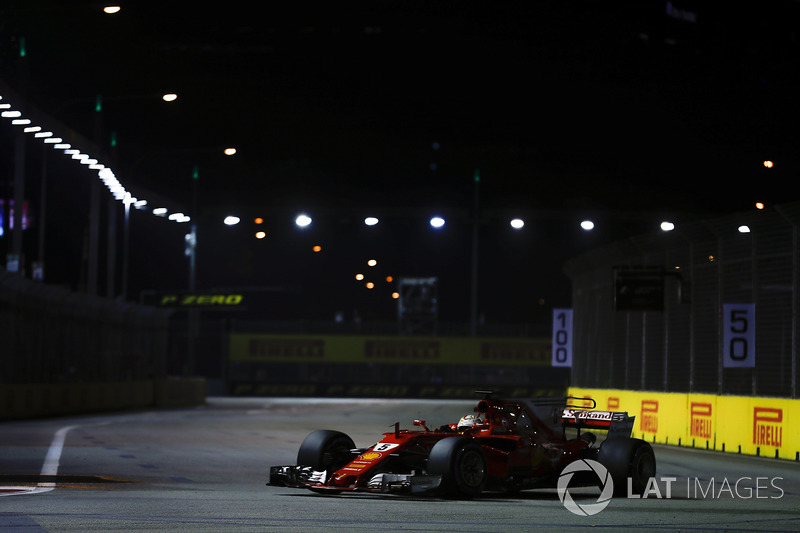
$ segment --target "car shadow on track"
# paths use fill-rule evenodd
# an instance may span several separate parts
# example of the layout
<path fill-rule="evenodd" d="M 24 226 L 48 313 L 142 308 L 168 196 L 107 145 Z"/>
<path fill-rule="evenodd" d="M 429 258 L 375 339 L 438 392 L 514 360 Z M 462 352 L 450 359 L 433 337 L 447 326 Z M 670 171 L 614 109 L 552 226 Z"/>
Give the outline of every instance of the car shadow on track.
<path fill-rule="evenodd" d="M 544 490 L 521 491 L 515 493 L 501 492 L 486 492 L 477 497 L 471 498 L 446 497 L 441 495 L 429 494 L 412 495 L 408 494 L 392 494 L 357 492 L 330 494 L 307 492 L 286 492 L 274 494 L 276 496 L 309 498 L 342 499 L 379 499 L 389 501 L 413 501 L 418 502 L 435 501 L 479 500 L 483 502 L 497 502 L 506 503 L 512 501 L 554 501 L 559 502 L 559 496 L 555 490 L 548 489 Z M 580 494 L 575 499 L 591 498 L 596 499 L 598 495 L 588 492 L 584 495 Z"/>

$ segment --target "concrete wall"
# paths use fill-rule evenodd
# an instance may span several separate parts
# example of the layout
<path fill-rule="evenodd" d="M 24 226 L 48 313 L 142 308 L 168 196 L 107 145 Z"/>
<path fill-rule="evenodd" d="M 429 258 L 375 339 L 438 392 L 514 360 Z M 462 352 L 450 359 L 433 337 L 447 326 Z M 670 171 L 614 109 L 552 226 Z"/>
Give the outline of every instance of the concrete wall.
<path fill-rule="evenodd" d="M 25 419 L 94 413 L 98 412 L 158 408 L 172 408 L 203 405 L 206 399 L 206 380 L 202 378 L 165 378 L 167 379 L 118 382 L 43 384 L 0 384 L 0 420 Z"/>

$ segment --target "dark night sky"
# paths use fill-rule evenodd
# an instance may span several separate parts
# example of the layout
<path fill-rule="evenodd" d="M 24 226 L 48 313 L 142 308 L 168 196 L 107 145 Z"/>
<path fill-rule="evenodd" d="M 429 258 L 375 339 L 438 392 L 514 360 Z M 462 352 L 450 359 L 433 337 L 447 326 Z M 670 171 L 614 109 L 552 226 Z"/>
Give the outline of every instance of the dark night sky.
<path fill-rule="evenodd" d="M 526 309 L 541 298 L 554 305 L 569 305 L 568 282 L 559 269 L 568 257 L 608 239 L 641 231 L 638 213 L 698 213 L 706 216 L 749 208 L 755 200 L 773 202 L 797 199 L 784 185 L 798 172 L 798 2 L 777 0 L 764 7 L 709 6 L 700 2 L 619 1 L 477 2 L 435 1 L 240 3 L 194 5 L 184 2 L 123 4 L 123 12 L 110 17 L 81 2 L 7 1 L 2 8 L 2 80 L 20 89 L 24 63 L 29 75 L 24 90 L 36 106 L 89 137 L 94 131 L 93 99 L 104 95 L 104 130 L 118 132 L 117 175 L 135 194 L 139 186 L 189 206 L 192 197 L 191 168 L 198 166 L 197 198 L 207 226 L 199 247 L 198 282 L 201 286 L 259 285 L 300 287 L 308 306 L 327 318 L 335 308 L 362 306 L 352 292 L 338 294 L 329 279 L 349 278 L 369 246 L 392 258 L 387 269 L 396 275 L 439 275 L 443 308 L 455 320 L 463 320 L 465 276 L 469 269 L 469 225 L 452 223 L 449 241 L 415 230 L 422 208 L 438 205 L 469 211 L 473 201 L 472 174 L 480 168 L 480 201 L 487 218 L 501 210 L 524 209 L 550 213 L 515 237 L 491 219 L 481 229 L 481 299 L 488 317 L 531 319 Z M 247 231 L 225 234 L 209 220 L 225 210 L 267 214 L 296 209 L 324 210 L 327 227 L 298 237 L 292 228 L 270 218 L 271 244 L 255 243 Z M 132 238 L 150 251 L 132 265 L 133 287 L 168 289 L 185 276 L 185 258 L 159 250 L 154 233 L 179 241 L 184 230 L 149 228 Z M 565 221 L 584 212 L 630 214 L 630 222 L 587 239 Z M 380 239 L 361 235 L 354 213 L 369 205 L 396 208 Z M 303 263 L 308 245 L 314 240 L 330 243 L 312 267 Z M 179 100 L 171 105 L 145 98 L 166 90 L 178 92 Z M 28 54 L 24 62 L 15 57 L 19 38 L 24 35 Z M 311 272 L 317 285 L 292 277 L 299 270 Z M 229 145 L 239 150 L 232 159 L 220 154 Z M 776 168 L 765 170 L 764 159 L 774 159 Z M 81 189 L 64 184 L 64 196 Z M 5 125 L 3 144 L 11 145 Z"/>

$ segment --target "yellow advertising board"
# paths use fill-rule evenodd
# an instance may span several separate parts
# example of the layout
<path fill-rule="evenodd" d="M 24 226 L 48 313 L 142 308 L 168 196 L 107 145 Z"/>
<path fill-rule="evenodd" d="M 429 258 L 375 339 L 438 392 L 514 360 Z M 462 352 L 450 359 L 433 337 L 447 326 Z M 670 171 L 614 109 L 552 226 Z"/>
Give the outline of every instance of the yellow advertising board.
<path fill-rule="evenodd" d="M 632 435 L 651 442 L 795 460 L 800 460 L 800 400 L 754 397 L 721 396 L 706 394 L 668 393 L 606 389 L 587 389 L 570 387 L 569 392 L 570 396 L 595 399 L 597 409 L 626 411 L 636 418 Z"/>
<path fill-rule="evenodd" d="M 285 362 L 415 364 L 532 366 L 551 366 L 551 339 L 529 338 L 417 337 L 317 336 L 247 334 L 230 334 L 229 357 L 231 361 L 254 363 L 274 363 Z"/>

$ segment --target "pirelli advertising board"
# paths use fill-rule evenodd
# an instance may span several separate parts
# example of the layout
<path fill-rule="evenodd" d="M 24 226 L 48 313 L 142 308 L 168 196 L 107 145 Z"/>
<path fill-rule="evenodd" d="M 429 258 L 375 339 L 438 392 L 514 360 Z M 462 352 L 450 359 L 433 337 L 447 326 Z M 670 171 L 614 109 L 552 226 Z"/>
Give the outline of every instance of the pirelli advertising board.
<path fill-rule="evenodd" d="M 551 339 L 461 338 L 415 337 L 312 336 L 241 334 L 230 334 L 229 359 L 234 362 L 257 363 L 297 362 L 413 364 L 472 365 L 498 365 L 551 366 Z"/>
<path fill-rule="evenodd" d="M 569 393 L 574 396 L 595 399 L 598 409 L 626 411 L 636 417 L 633 433 L 635 437 L 658 443 L 702 448 L 706 449 L 795 460 L 800 460 L 800 400 L 753 397 L 721 396 L 706 394 L 668 393 L 599 389 L 570 388 Z"/>

